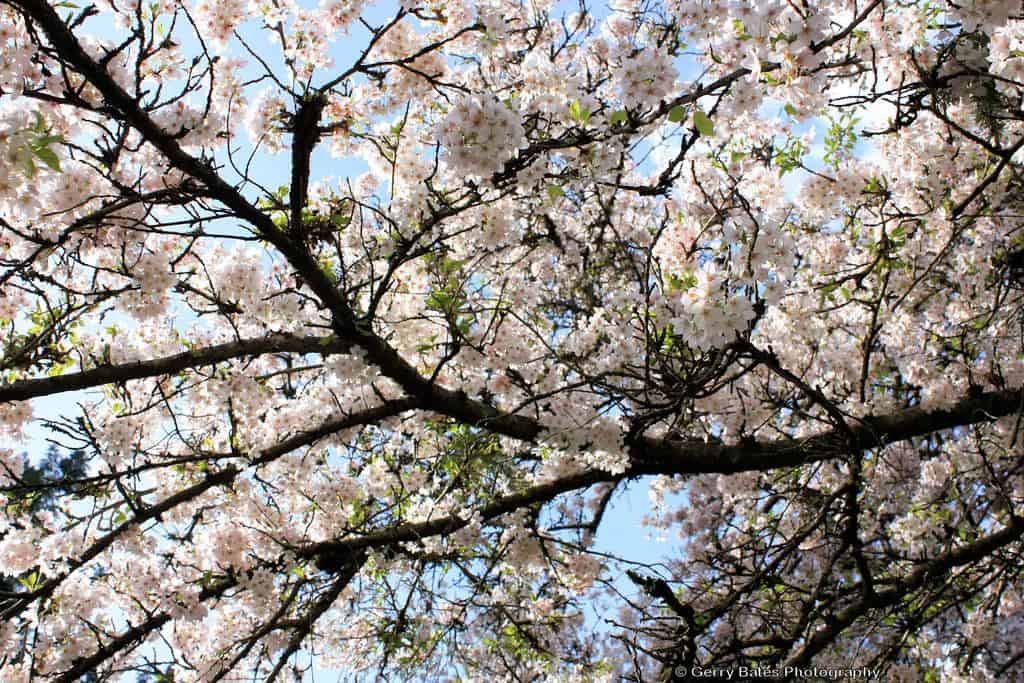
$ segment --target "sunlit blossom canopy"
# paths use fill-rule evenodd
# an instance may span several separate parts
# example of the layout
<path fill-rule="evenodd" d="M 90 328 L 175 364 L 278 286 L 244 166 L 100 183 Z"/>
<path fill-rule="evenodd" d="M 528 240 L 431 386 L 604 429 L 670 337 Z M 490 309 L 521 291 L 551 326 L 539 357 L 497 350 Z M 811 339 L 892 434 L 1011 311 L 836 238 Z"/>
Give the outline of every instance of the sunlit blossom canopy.
<path fill-rule="evenodd" d="M 1013 680 L 1024 675 L 1022 408 L 1024 404 L 1024 110 L 1024 11 L 1019 0 L 732 2 L 706 0 L 525 1 L 188 0 L 0 1 L 0 678 L 3 682 L 365 680 L 651 681 L 685 677 L 692 667 L 868 667 L 892 681 Z"/>

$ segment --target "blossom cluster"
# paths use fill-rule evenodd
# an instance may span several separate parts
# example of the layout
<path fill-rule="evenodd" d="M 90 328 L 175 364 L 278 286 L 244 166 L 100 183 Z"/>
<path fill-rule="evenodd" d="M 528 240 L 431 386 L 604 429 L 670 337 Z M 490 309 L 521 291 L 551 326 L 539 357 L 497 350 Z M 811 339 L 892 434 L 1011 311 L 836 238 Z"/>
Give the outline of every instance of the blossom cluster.
<path fill-rule="evenodd" d="M 513 158 L 518 150 L 526 146 L 526 137 L 519 115 L 512 107 L 493 96 L 478 97 L 464 97 L 453 106 L 439 126 L 437 132 L 438 140 L 445 148 L 453 171 L 472 178 L 486 179 L 503 168 L 506 162 Z"/>

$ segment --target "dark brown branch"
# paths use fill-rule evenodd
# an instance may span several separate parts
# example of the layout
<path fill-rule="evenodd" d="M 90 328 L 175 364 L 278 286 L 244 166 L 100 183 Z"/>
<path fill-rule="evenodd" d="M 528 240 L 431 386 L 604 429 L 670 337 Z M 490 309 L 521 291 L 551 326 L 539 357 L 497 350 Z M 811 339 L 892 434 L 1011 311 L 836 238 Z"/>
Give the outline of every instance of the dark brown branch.
<path fill-rule="evenodd" d="M 93 670 L 107 660 L 120 652 L 141 642 L 147 636 L 173 619 L 167 611 L 151 616 L 138 625 L 132 626 L 109 642 L 103 644 L 89 656 L 75 660 L 73 666 L 55 678 L 53 683 L 75 683 L 85 674 Z M 228 577 L 211 587 L 203 589 L 197 598 L 200 602 L 219 597 L 238 584 L 234 577 Z"/>
<path fill-rule="evenodd" d="M 114 365 L 107 365 L 79 372 L 44 378 L 22 380 L 0 386 L 0 403 L 23 400 L 106 385 L 112 383 L 172 374 L 191 368 L 196 368 L 238 358 L 285 352 L 326 354 L 347 352 L 351 345 L 332 337 L 301 337 L 284 334 L 273 334 L 263 338 L 242 340 L 191 350 L 165 357 Z"/>
<path fill-rule="evenodd" d="M 558 495 L 603 482 L 612 482 L 643 475 L 669 475 L 763 471 L 846 457 L 851 443 L 862 449 L 874 448 L 960 426 L 987 422 L 1016 412 L 1021 408 L 1022 395 L 1019 390 L 986 393 L 977 398 L 963 400 L 951 408 L 932 411 L 914 407 L 893 415 L 866 418 L 847 433 L 831 431 L 800 440 L 788 439 L 731 446 L 715 443 L 673 441 L 645 437 L 631 447 L 632 463 L 625 473 L 613 474 L 599 470 L 590 470 L 529 488 L 521 492 L 503 497 L 480 509 L 479 519 L 486 521 L 539 502 L 546 502 Z M 345 556 L 353 551 L 454 532 L 469 524 L 466 519 L 453 515 L 419 523 L 406 523 L 351 539 L 316 543 L 296 550 L 298 556 L 309 559 L 339 553 Z"/>
<path fill-rule="evenodd" d="M 309 185 L 311 156 L 320 137 L 319 122 L 322 112 L 327 102 L 326 96 L 320 93 L 315 93 L 302 101 L 292 120 L 293 139 L 291 149 L 291 159 L 292 165 L 290 195 L 290 228 L 294 235 L 302 235 L 302 213 L 307 202 Z"/>
<path fill-rule="evenodd" d="M 883 608 L 897 604 L 934 579 L 944 576 L 956 568 L 979 561 L 1006 546 L 1019 540 L 1024 533 L 1024 520 L 1014 517 L 1008 526 L 973 543 L 951 551 L 918 567 L 896 585 L 886 591 L 870 594 L 844 609 L 823 627 L 814 633 L 802 648 L 792 654 L 782 666 L 801 666 L 809 663 L 814 656 L 830 644 L 841 632 L 869 610 Z"/>

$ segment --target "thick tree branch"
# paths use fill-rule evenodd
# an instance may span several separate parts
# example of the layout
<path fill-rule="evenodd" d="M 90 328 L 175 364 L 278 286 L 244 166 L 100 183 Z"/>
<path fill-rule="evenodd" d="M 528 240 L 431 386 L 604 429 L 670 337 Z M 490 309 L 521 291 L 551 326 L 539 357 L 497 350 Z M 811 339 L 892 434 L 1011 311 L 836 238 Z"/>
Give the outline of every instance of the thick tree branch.
<path fill-rule="evenodd" d="M 150 616 L 142 623 L 132 626 L 111 640 L 100 645 L 92 654 L 75 661 L 71 668 L 63 672 L 53 679 L 55 683 L 74 683 L 82 677 L 114 656 L 139 644 L 149 635 L 171 621 L 172 617 L 169 612 L 161 612 Z M 238 584 L 237 578 L 231 576 L 219 581 L 213 586 L 203 589 L 197 597 L 200 602 L 218 598 Z"/>
<path fill-rule="evenodd" d="M 290 194 L 290 225 L 293 235 L 302 235 L 302 214 L 307 202 L 310 177 L 310 168 L 311 156 L 320 137 L 318 126 L 321 114 L 327 102 L 326 96 L 320 93 L 315 93 L 302 102 L 292 121 L 293 140 L 291 147 L 292 164 Z"/>
<path fill-rule="evenodd" d="M 849 451 L 850 437 L 860 449 L 874 448 L 956 427 L 986 422 L 1020 411 L 1022 397 L 1021 391 L 1001 391 L 962 401 L 950 408 L 932 411 L 911 407 L 901 413 L 865 419 L 848 433 L 833 430 L 801 440 L 780 439 L 775 441 L 729 446 L 722 444 L 678 441 L 644 438 L 631 447 L 632 463 L 623 474 L 613 474 L 599 470 L 589 470 L 531 487 L 521 492 L 502 497 L 479 509 L 479 519 L 486 521 L 531 505 L 548 501 L 559 495 L 599 483 L 646 475 L 674 475 L 765 471 L 845 457 Z M 295 550 L 300 557 L 321 558 L 337 553 L 346 556 L 353 551 L 455 532 L 470 522 L 457 514 L 424 522 L 403 524 L 350 539 L 316 543 Z"/>
<path fill-rule="evenodd" d="M 169 356 L 120 364 L 101 366 L 84 371 L 43 378 L 22 380 L 0 386 L 0 403 L 23 400 L 96 387 L 113 383 L 172 374 L 191 368 L 196 368 L 238 358 L 285 352 L 322 355 L 347 352 L 352 346 L 334 337 L 301 337 L 284 334 L 273 334 L 261 338 L 242 340 L 187 351 Z"/>

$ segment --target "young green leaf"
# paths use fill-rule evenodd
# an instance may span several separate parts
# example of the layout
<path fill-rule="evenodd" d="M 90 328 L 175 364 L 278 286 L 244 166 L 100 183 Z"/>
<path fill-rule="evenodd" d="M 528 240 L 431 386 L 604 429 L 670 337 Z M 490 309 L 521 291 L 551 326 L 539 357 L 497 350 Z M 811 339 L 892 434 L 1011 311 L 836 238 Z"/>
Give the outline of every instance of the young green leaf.
<path fill-rule="evenodd" d="M 713 121 L 701 110 L 695 110 L 693 117 L 694 126 L 700 135 L 706 137 L 712 137 L 714 133 Z"/>
<path fill-rule="evenodd" d="M 36 157 L 51 169 L 57 172 L 61 172 L 60 162 L 57 154 L 47 147 L 44 147 L 34 150 Z"/>
<path fill-rule="evenodd" d="M 582 105 L 579 99 L 574 99 L 570 104 L 569 111 L 570 109 L 570 115 L 573 120 L 581 124 L 586 124 L 590 117 L 590 110 Z"/>

